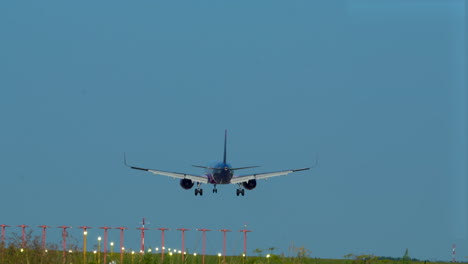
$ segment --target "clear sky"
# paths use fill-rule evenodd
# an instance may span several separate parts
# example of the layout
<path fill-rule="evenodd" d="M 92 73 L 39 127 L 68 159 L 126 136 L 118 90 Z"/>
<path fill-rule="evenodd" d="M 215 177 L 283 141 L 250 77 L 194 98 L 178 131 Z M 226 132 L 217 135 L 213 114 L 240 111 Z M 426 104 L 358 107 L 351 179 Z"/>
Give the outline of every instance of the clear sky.
<path fill-rule="evenodd" d="M 230 229 L 237 231 L 228 235 L 228 254 L 241 254 L 242 238 L 239 231 L 246 222 L 250 230 L 248 249 L 275 247 L 286 254 L 291 243 L 311 249 L 313 257 L 339 258 L 348 253 L 399 257 L 408 247 L 411 257 L 449 260 L 453 243 L 457 243 L 459 260 L 468 255 L 467 178 L 466 2 L 461 0 L 334 0 L 180 1 L 82 1 L 45 0 L 41 1 L 0 1 L 0 130 L 1 224 L 18 225 L 127 226 L 126 248 L 138 249 L 138 223 L 145 216 L 151 224 L 147 227 Z M 184 191 L 176 180 L 126 168 L 122 162 L 124 150 L 131 164 L 144 167 L 192 173 L 204 173 L 190 164 L 203 165 L 222 158 L 224 128 L 229 130 L 228 157 L 233 166 L 261 165 L 256 172 L 312 166 L 317 152 L 320 160 L 318 167 L 308 171 L 260 182 L 255 190 L 246 192 L 246 197 L 235 197 L 235 186 L 220 186 L 216 195 L 206 185 L 204 197 L 195 197 L 192 190 Z M 221 250 L 221 232 L 210 232 L 208 236 L 208 251 L 213 254 Z M 201 252 L 201 233 L 190 230 L 187 234 L 187 248 Z M 169 247 L 180 247 L 180 233 L 172 230 L 166 237 Z M 147 245 L 159 246 L 159 230 L 147 233 Z M 60 229 L 49 230 L 49 240 L 59 243 Z M 69 232 L 81 245 L 81 232 L 76 227 Z M 103 233 L 95 228 L 88 233 L 91 240 Z M 110 240 L 118 241 L 118 230 L 110 230 Z M 21 230 L 16 227 L 7 229 L 7 235 Z"/>

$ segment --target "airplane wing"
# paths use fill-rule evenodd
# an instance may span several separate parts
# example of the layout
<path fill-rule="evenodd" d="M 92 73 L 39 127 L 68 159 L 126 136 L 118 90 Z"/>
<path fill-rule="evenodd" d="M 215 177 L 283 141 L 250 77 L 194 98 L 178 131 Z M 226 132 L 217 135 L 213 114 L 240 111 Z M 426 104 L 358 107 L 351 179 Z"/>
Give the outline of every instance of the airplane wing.
<path fill-rule="evenodd" d="M 208 184 L 208 179 L 206 176 L 202 176 L 189 174 L 184 173 L 172 172 L 158 170 L 143 168 L 132 166 L 127 165 L 125 155 L 124 158 L 124 164 L 128 167 L 138 170 L 147 171 L 152 173 L 156 175 L 160 175 L 167 176 L 174 178 L 183 179 L 189 179 L 196 182 Z"/>
<path fill-rule="evenodd" d="M 249 180 L 258 179 L 266 179 L 271 177 L 287 175 L 287 174 L 300 171 L 308 170 L 311 168 L 301 168 L 303 169 L 288 170 L 275 172 L 265 173 L 252 174 L 248 175 L 236 176 L 231 179 L 231 184 L 236 184 L 249 181 Z"/>
<path fill-rule="evenodd" d="M 167 176 L 174 178 L 183 179 L 189 179 L 193 181 L 207 184 L 208 182 L 208 178 L 204 176 L 195 175 L 183 173 L 173 172 L 162 171 L 158 170 L 142 168 L 131 166 L 129 166 L 130 168 L 138 170 L 147 171 L 152 173 L 156 175 L 160 175 Z"/>

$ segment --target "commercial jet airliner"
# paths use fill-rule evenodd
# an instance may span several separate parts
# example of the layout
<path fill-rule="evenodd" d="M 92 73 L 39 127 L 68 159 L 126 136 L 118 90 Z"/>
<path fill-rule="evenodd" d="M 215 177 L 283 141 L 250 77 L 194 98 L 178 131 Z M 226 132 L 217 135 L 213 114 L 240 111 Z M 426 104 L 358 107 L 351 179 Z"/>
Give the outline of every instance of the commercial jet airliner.
<path fill-rule="evenodd" d="M 244 196 L 244 188 L 248 190 L 253 190 L 257 184 L 256 180 L 262 179 L 266 179 L 271 177 L 287 175 L 287 174 L 300 171 L 308 170 L 311 168 L 306 168 L 287 170 L 265 173 L 261 173 L 241 175 L 234 175 L 235 171 L 239 170 L 260 167 L 258 166 L 243 167 L 233 168 L 227 161 L 226 155 L 227 137 L 227 130 L 225 131 L 224 150 L 223 162 L 217 162 L 210 166 L 203 166 L 191 165 L 198 168 L 202 168 L 206 170 L 205 175 L 196 175 L 184 173 L 172 172 L 150 169 L 131 166 L 127 165 L 126 159 L 124 154 L 124 161 L 125 165 L 133 169 L 151 172 L 152 174 L 167 176 L 180 179 L 180 186 L 186 190 L 191 189 L 197 182 L 197 186 L 195 190 L 195 196 L 199 195 L 203 196 L 203 189 L 201 189 L 201 184 L 213 184 L 214 186 L 213 193 L 217 193 L 217 188 L 215 187 L 219 184 L 237 184 L 239 188 L 235 191 L 237 196 L 241 195 Z"/>

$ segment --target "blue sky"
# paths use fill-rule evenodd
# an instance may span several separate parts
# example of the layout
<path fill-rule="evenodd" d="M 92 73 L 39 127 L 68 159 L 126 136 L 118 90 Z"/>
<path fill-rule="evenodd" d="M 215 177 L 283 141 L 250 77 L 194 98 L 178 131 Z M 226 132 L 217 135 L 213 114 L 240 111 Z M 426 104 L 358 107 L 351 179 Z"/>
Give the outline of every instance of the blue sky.
<path fill-rule="evenodd" d="M 127 226 L 126 247 L 138 249 L 138 222 L 145 216 L 151 223 L 149 227 L 229 229 L 240 230 L 246 222 L 250 230 L 248 249 L 275 247 L 287 254 L 290 243 L 310 249 L 314 257 L 339 258 L 348 253 L 401 257 L 407 247 L 412 258 L 449 260 L 453 243 L 457 243 L 459 260 L 468 254 L 467 220 L 466 31 L 466 2 L 459 0 L 416 0 L 218 1 L 5 1 L 0 4 L 0 114 L 2 122 L 0 135 L 1 223 L 15 225 Z M 313 165 L 317 152 L 320 158 L 319 166 L 310 171 L 259 182 L 257 188 L 242 197 L 235 197 L 235 186 L 220 186 L 217 195 L 206 185 L 204 197 L 194 197 L 193 190 L 183 191 L 177 180 L 128 169 L 122 165 L 123 151 L 133 165 L 182 172 L 203 173 L 191 164 L 202 165 L 221 158 L 224 128 L 229 130 L 228 157 L 233 166 L 262 165 L 257 171 L 272 171 Z M 239 254 L 242 249 L 241 233 L 228 234 L 228 254 Z M 215 253 L 222 249 L 220 231 L 208 233 L 208 252 Z M 188 231 L 187 248 L 201 252 L 201 233 Z M 180 233 L 172 230 L 167 236 L 168 246 L 180 248 Z M 159 246 L 159 230 L 147 232 L 147 244 Z M 60 242 L 60 229 L 49 230 L 49 241 Z M 75 227 L 69 232 L 81 245 L 81 232 Z M 90 229 L 89 239 L 102 235 L 101 230 Z M 118 241 L 118 230 L 110 231 L 110 240 Z M 20 228 L 9 228 L 7 234 L 20 232 Z"/>

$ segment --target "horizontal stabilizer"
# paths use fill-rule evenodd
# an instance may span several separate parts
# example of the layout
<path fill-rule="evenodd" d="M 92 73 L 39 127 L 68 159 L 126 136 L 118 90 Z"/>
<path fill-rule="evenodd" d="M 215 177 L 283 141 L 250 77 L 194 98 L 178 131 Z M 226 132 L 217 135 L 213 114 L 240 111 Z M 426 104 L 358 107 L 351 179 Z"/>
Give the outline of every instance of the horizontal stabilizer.
<path fill-rule="evenodd" d="M 237 170 L 247 169 L 261 167 L 259 166 L 250 166 L 248 167 L 243 167 L 235 168 L 231 168 L 232 171 Z"/>

